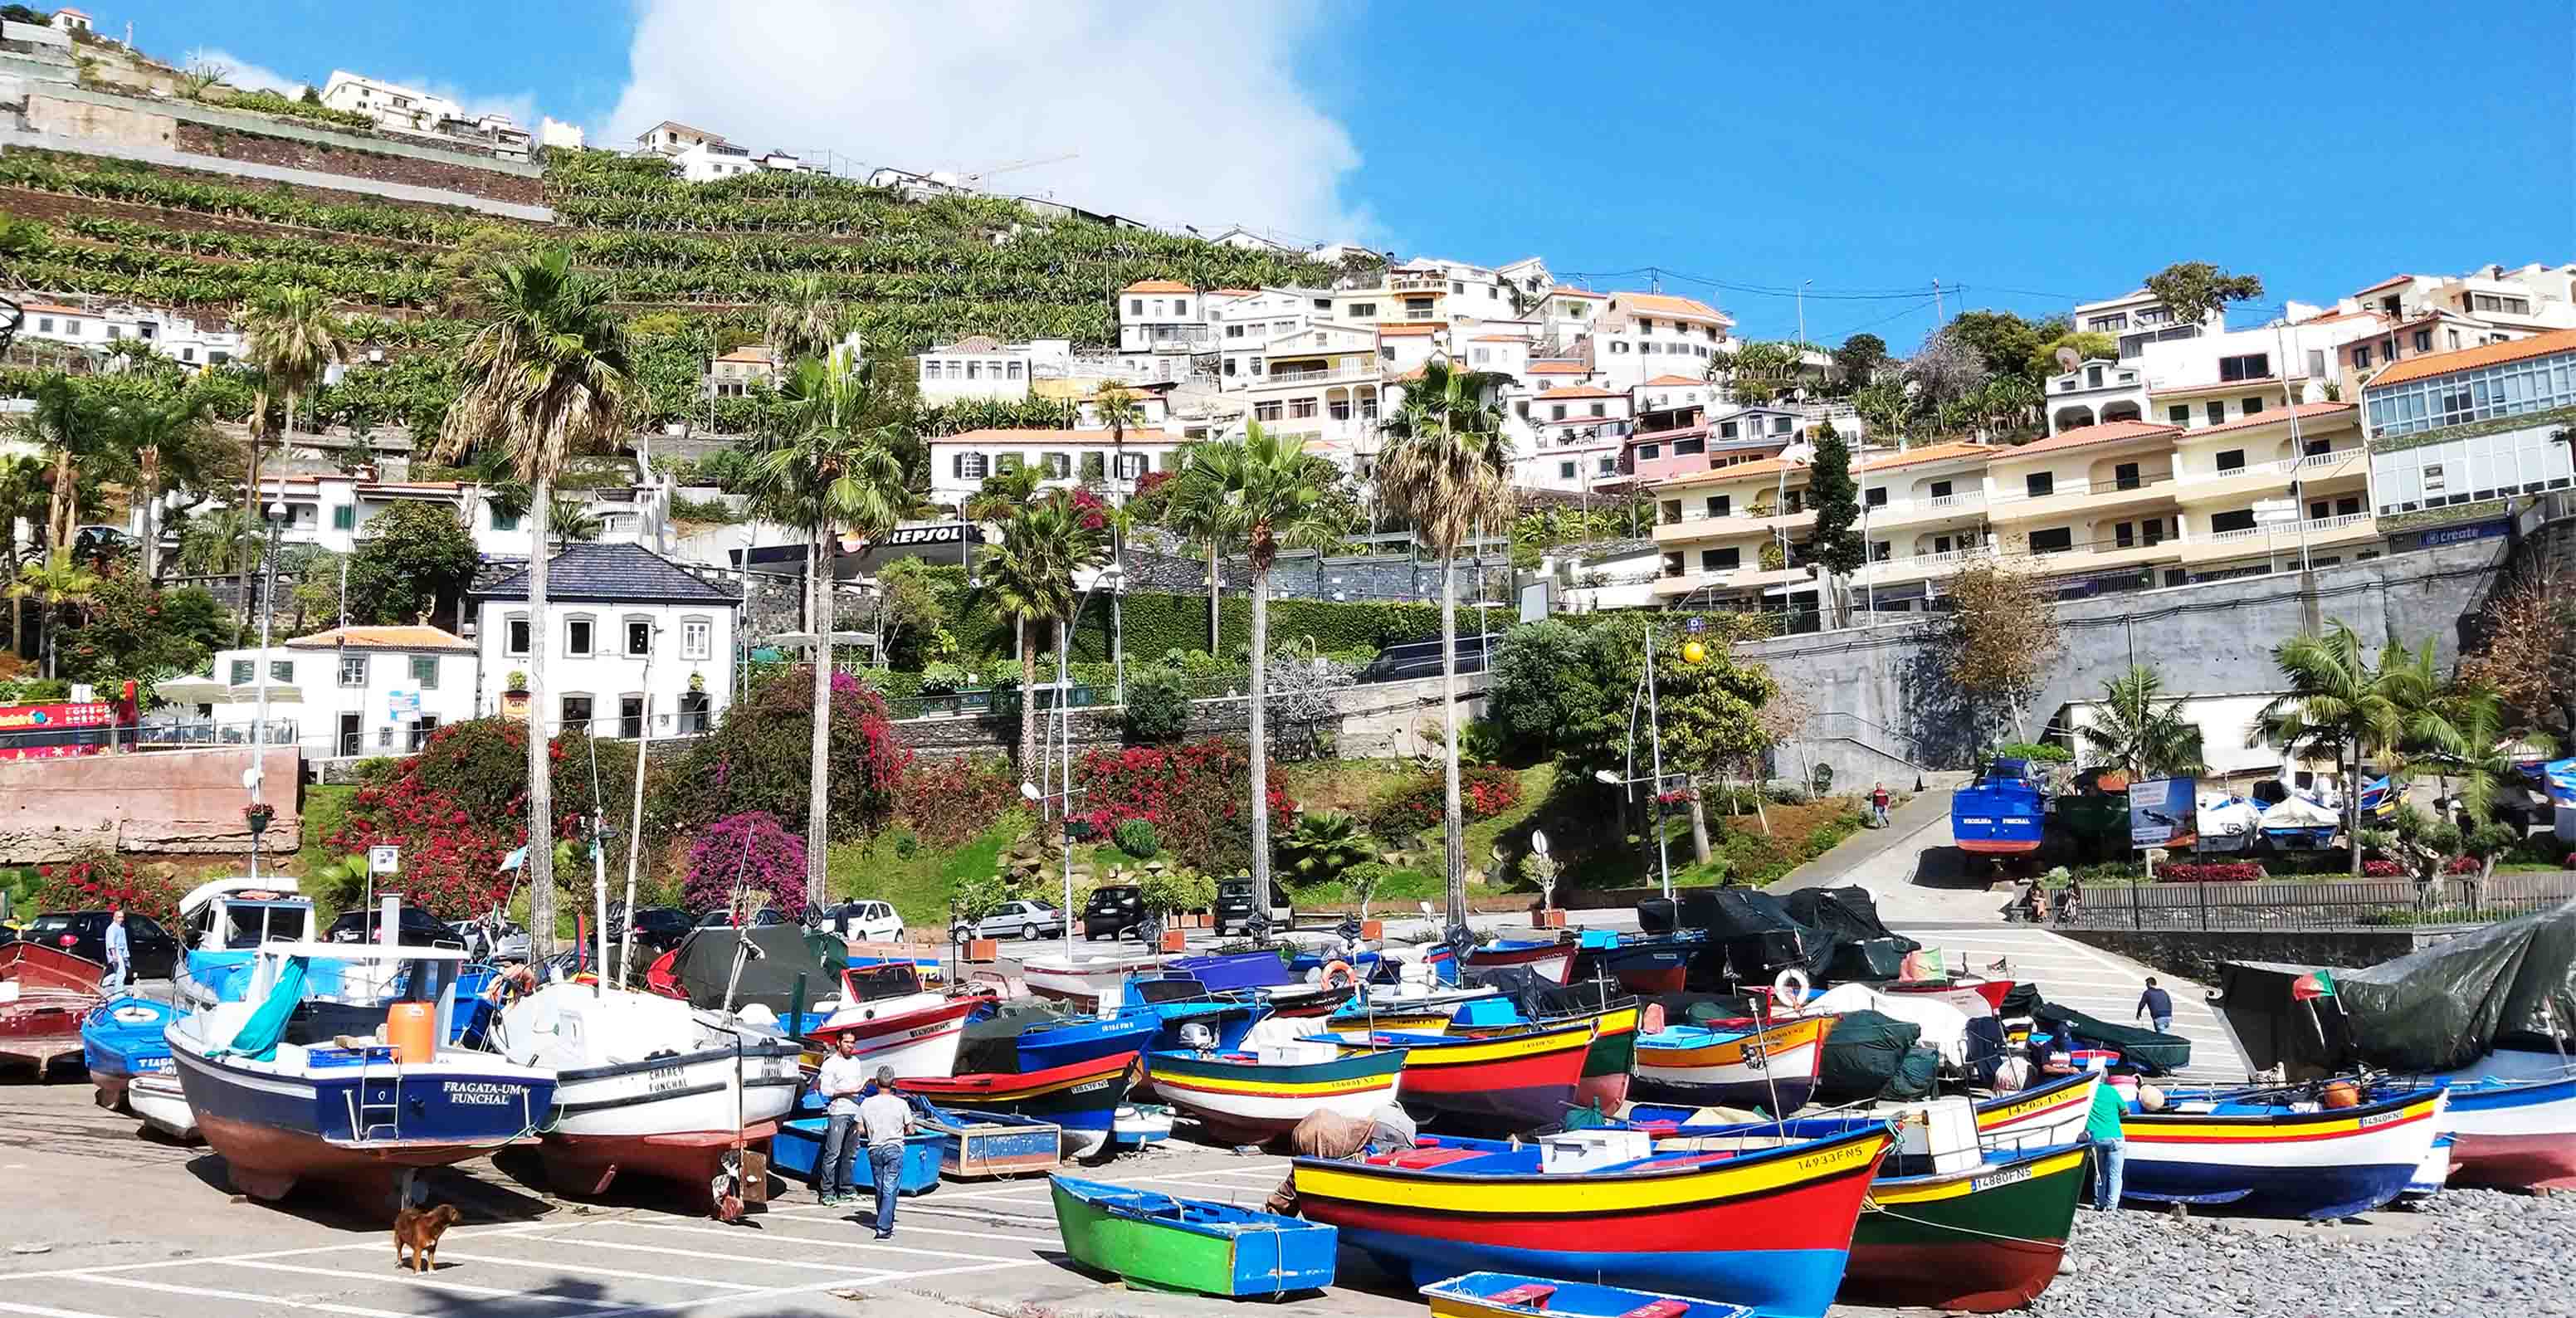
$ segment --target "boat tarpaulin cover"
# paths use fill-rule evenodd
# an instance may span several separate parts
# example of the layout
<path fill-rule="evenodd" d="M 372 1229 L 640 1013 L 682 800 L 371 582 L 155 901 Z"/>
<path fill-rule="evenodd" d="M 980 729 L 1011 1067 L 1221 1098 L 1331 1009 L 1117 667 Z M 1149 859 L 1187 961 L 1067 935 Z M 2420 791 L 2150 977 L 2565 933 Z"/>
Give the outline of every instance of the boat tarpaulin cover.
<path fill-rule="evenodd" d="M 1874 900 L 1866 889 L 1858 886 L 1805 888 L 1789 893 L 1784 904 L 1790 918 L 1834 936 L 1839 941 L 1861 942 L 1890 938 L 1901 944 L 1899 955 L 1916 950 L 1921 944 L 1895 933 L 1882 922 L 1875 908 Z"/>
<path fill-rule="evenodd" d="M 1470 987 L 1489 987 L 1510 1000 L 1524 1017 L 1533 1020 L 1599 1012 L 1633 998 L 1614 983 L 1580 981 L 1566 985 L 1556 984 L 1523 965 L 1486 968 L 1467 967 L 1463 976 Z"/>
<path fill-rule="evenodd" d="M 1091 1018 L 1091 1014 L 1047 999 L 1031 998 L 1002 1001 L 991 1015 L 968 1022 L 955 1067 L 956 1075 L 1020 1073 L 1019 1037 L 1031 1029 L 1053 1027 L 1066 1022 Z"/>
<path fill-rule="evenodd" d="M 2189 1064 L 2191 1047 L 2188 1038 L 2110 1023 L 2056 1004 L 2042 1002 L 2033 1013 L 2041 1027 L 2058 1036 L 2070 1035 L 2083 1046 L 2108 1048 L 2120 1052 L 2124 1062 L 2151 1076 L 2181 1069 Z"/>
<path fill-rule="evenodd" d="M 1730 973 L 1740 981 L 1770 981 L 1781 969 L 1798 968 L 1812 980 L 1823 979 L 1833 951 L 1833 937 L 1795 919 L 1780 898 L 1758 891 L 1743 889 L 1691 889 L 1680 897 L 1679 918 L 1682 926 L 1706 930 L 1709 940 L 1724 947 Z"/>
<path fill-rule="evenodd" d="M 2348 1056 L 2394 1070 L 2437 1071 L 2465 1066 L 2493 1050 L 2502 1035 L 2563 1033 L 2576 1027 L 2576 902 L 2514 919 L 2454 937 L 2415 953 L 2357 970 L 2334 969 L 2334 995 L 2300 1003 L 2292 997 L 2292 985 L 2316 967 L 2234 962 L 2224 968 L 2222 1008 L 2241 1036 L 2255 1023 L 2288 1063 L 2338 1064 Z M 2311 1023 L 2311 1007 L 2325 1032 L 2324 1042 L 2314 1044 L 2319 1026 Z M 2344 1029 L 2337 1031 L 2338 1003 Z"/>
<path fill-rule="evenodd" d="M 2212 1005 L 2221 1014 L 2240 1045 L 2250 1069 L 2259 1071 L 2281 1066 L 2290 1080 L 2314 1079 L 2339 1070 L 2354 1056 L 2349 1026 L 2336 998 L 2327 997 L 2308 1002 L 2295 999 L 2292 986 L 2314 969 L 2301 963 L 2225 962 L 2217 975 L 2218 997 Z M 2338 986 L 2349 972 L 2338 970 L 2334 973 Z"/>
<path fill-rule="evenodd" d="M 760 954 L 745 960 L 732 1002 L 737 1009 L 757 1002 L 782 1015 L 810 1008 L 810 1001 L 834 994 L 846 962 L 846 944 L 826 934 L 812 933 L 793 923 L 739 929 L 722 925 L 693 929 L 679 948 L 674 966 L 691 1004 L 701 1008 L 722 1008 L 737 948 L 745 935 Z M 804 977 L 809 1004 L 793 1004 L 798 976 Z"/>
<path fill-rule="evenodd" d="M 1922 1027 L 1872 1010 L 1856 1010 L 1837 1015 L 1823 1047 L 1816 1096 L 1818 1102 L 1835 1104 L 1873 1099 L 1882 1095 L 1897 1076 L 1908 1053 L 1916 1047 Z"/>

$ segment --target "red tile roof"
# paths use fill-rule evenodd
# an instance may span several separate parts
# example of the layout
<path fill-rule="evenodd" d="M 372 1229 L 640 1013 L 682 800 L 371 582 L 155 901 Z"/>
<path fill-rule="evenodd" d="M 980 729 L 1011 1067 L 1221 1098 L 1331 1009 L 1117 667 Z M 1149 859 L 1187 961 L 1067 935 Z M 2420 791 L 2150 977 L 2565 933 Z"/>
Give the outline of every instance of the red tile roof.
<path fill-rule="evenodd" d="M 1533 374 L 1591 374 L 1591 368 L 1578 362 L 1550 361 L 1535 361 L 1528 364 L 1527 371 Z"/>
<path fill-rule="evenodd" d="M 2224 433 L 2287 421 L 2294 415 L 2301 420 L 2311 420 L 2357 412 L 2359 405 L 2352 403 L 2321 402 L 2301 404 L 2296 407 L 2263 411 L 2218 425 L 2187 429 L 2179 437 L 2186 441 L 2212 434 Z"/>
<path fill-rule="evenodd" d="M 2160 436 L 2169 436 L 2181 433 L 2180 428 L 2170 425 L 2124 420 L 2076 428 L 2010 451 L 2007 456 L 2018 457 L 2083 447 L 2091 445 Z"/>
<path fill-rule="evenodd" d="M 1196 291 L 1188 284 L 1170 280 L 1140 280 L 1122 289 L 1121 292 L 1166 294 L 1173 293 L 1189 293 Z"/>
<path fill-rule="evenodd" d="M 1542 391 L 1536 396 L 1540 399 L 1602 399 L 1625 398 L 1624 394 L 1590 386 L 1567 386 Z"/>
<path fill-rule="evenodd" d="M 1732 322 L 1731 318 L 1716 309 L 1694 299 L 1672 295 L 1648 293 L 1625 292 L 1615 295 L 1625 309 L 1638 314 L 1682 317 Z"/>
<path fill-rule="evenodd" d="M 1525 335 L 1497 334 L 1475 336 L 1471 342 L 1531 342 L 1531 336 Z"/>
<path fill-rule="evenodd" d="M 1992 456 L 2000 451 L 1989 445 L 1952 442 L 1926 445 L 1868 459 L 1861 464 L 1861 471 L 1880 471 L 1960 458 Z"/>
<path fill-rule="evenodd" d="M 337 649 L 344 643 L 350 648 L 373 649 L 436 650 L 471 653 L 474 645 L 442 629 L 423 625 L 362 625 L 333 629 L 284 642 L 287 648 L 312 649 Z"/>
<path fill-rule="evenodd" d="M 1602 300 L 1610 295 L 1559 285 L 1551 289 L 1551 296 L 1558 296 Z"/>
<path fill-rule="evenodd" d="M 2418 277 L 2411 274 L 2399 274 L 2381 282 L 2357 291 L 2355 297 L 2411 281 Z"/>
<path fill-rule="evenodd" d="M 1706 384 L 1707 381 L 1679 375 L 1662 375 L 1644 381 L 1642 387 L 1685 387 Z"/>
<path fill-rule="evenodd" d="M 1392 323 L 1379 325 L 1376 330 L 1381 337 L 1413 337 L 1426 336 L 1438 333 L 1447 327 L 1431 323 Z"/>
<path fill-rule="evenodd" d="M 2455 372 L 2528 359 L 2576 349 L 2576 328 L 2548 332 L 2521 339 L 2424 355 L 2393 365 L 2363 385 L 2368 390 Z"/>

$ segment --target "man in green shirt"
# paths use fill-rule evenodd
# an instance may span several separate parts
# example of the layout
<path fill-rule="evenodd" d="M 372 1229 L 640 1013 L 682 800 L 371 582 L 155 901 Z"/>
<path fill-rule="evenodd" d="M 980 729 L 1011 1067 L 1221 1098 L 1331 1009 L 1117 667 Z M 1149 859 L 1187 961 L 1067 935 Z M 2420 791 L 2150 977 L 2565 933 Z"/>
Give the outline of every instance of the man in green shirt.
<path fill-rule="evenodd" d="M 2093 1148 L 2095 1177 L 2095 1204 L 2097 1211 L 2113 1211 L 2121 1201 L 2124 1164 L 2124 1145 L 2122 1119 L 2127 1105 L 2105 1075 L 2097 1083 L 2088 1117 L 2086 1133 Z"/>

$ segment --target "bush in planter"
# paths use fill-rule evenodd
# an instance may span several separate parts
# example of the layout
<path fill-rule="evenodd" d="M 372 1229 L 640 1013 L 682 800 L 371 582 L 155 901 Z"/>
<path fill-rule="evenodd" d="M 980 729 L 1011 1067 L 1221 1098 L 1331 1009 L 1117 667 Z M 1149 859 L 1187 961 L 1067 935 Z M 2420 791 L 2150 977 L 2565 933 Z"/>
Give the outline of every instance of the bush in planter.
<path fill-rule="evenodd" d="M 1217 890 L 1216 881 L 1206 873 L 1183 867 L 1169 867 L 1162 870 L 1148 872 L 1139 880 L 1140 898 L 1145 909 L 1163 916 L 1167 927 L 1172 923 L 1168 917 L 1177 913 L 1203 910 L 1213 905 Z"/>
<path fill-rule="evenodd" d="M 1113 827 L 1111 837 L 1116 846 L 1128 856 L 1139 860 L 1152 859 L 1161 849 L 1157 832 L 1152 822 L 1143 818 L 1132 818 L 1121 821 Z"/>
<path fill-rule="evenodd" d="M 2159 867 L 2157 877 L 2159 881 L 2182 883 L 2209 882 L 2241 882 L 2258 881 L 2269 877 L 2260 864 L 2248 861 L 2227 862 L 2194 862 L 2172 863 Z"/>
<path fill-rule="evenodd" d="M 958 664 L 942 661 L 933 661 L 921 670 L 917 684 L 919 693 L 926 696 L 954 694 L 967 686 L 967 671 Z"/>
<path fill-rule="evenodd" d="M 1133 674 L 1128 683 L 1123 719 L 1125 733 L 1132 743 L 1160 743 L 1175 739 L 1187 733 L 1193 708 L 1187 687 L 1177 674 L 1161 669 L 1142 669 Z"/>

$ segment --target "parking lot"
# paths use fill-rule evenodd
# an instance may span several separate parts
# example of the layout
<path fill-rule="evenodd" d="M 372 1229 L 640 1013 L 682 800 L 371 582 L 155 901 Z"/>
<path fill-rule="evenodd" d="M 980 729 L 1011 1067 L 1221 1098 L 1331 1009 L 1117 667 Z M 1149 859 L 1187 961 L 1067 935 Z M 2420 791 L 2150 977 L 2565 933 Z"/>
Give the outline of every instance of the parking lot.
<path fill-rule="evenodd" d="M 873 1207 L 823 1209 L 801 1185 L 740 1226 L 694 1214 L 677 1188 L 584 1206 L 545 1195 L 533 1157 L 512 1153 L 433 1175 L 431 1199 L 462 1207 L 466 1218 L 444 1238 L 433 1276 L 396 1270 L 388 1218 L 366 1217 L 300 1192 L 281 1206 L 234 1200 L 224 1191 L 219 1161 L 203 1150 L 137 1136 L 133 1120 L 95 1108 L 85 1082 L 34 1083 L 0 1080 L 0 1209 L 0 1313 L 52 1318 L 232 1318 L 292 1311 L 392 1318 L 396 1315 L 550 1315 L 560 1318 L 686 1313 L 785 1315 L 1024 1313 L 1189 1315 L 1230 1311 L 1225 1301 L 1132 1293 L 1077 1269 L 1062 1255 L 1045 1182 L 950 1183 L 901 1205 L 896 1238 L 876 1243 L 859 1217 Z M 1135 1155 L 1081 1174 L 1255 1206 L 1283 1179 L 1286 1162 L 1187 1146 Z M 1323 1315 L 1420 1314 L 1419 1300 L 1349 1256 L 1347 1278 L 1366 1287 L 1292 1302 L 1271 1312 Z"/>

